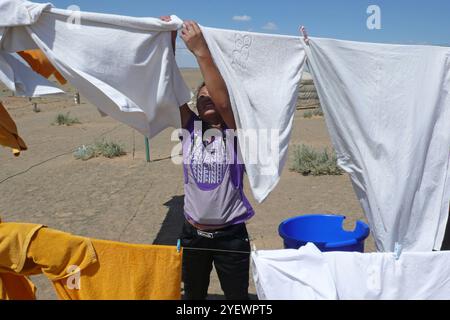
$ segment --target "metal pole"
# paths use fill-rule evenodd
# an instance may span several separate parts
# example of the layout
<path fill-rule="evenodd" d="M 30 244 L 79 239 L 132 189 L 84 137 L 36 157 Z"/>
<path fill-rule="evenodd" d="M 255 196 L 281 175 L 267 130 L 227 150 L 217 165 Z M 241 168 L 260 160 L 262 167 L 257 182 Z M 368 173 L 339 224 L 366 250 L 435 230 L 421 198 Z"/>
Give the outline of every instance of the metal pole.
<path fill-rule="evenodd" d="M 135 142 L 135 131 L 136 130 L 132 129 L 133 135 L 133 161 L 135 158 L 136 145 Z"/>
<path fill-rule="evenodd" d="M 150 147 L 149 140 L 146 136 L 145 138 L 145 142 L 146 152 L 146 159 L 149 164 L 151 162 L 150 155 Z"/>
<path fill-rule="evenodd" d="M 79 105 L 81 103 L 80 100 L 80 95 L 79 92 L 75 93 L 74 98 L 74 100 L 75 104 Z"/>

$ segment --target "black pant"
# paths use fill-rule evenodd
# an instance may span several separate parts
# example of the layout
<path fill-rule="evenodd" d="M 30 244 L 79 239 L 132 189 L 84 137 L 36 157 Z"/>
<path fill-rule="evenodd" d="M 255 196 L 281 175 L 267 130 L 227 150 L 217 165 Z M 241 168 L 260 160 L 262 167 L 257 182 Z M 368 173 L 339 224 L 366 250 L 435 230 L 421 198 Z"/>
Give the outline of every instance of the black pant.
<path fill-rule="evenodd" d="M 189 300 L 203 300 L 207 297 L 210 280 L 210 276 L 213 262 L 217 271 L 222 289 L 224 292 L 227 300 L 248 300 L 249 273 L 250 257 L 250 243 L 245 223 L 212 232 L 213 238 L 209 238 L 198 234 L 198 230 L 186 221 L 184 225 L 181 238 L 182 246 L 188 248 L 183 250 L 183 267 L 184 299 Z M 189 250 L 189 248 L 220 250 L 245 252 L 247 253 L 235 253 L 216 251 Z"/>

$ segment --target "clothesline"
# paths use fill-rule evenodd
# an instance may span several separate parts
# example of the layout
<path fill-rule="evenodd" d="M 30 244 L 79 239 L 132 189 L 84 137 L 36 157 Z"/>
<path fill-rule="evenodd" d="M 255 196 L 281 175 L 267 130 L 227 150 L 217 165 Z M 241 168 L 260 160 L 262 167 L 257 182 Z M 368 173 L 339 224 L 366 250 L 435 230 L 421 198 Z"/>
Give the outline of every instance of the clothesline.
<path fill-rule="evenodd" d="M 198 248 L 182 247 L 183 250 L 198 251 L 218 252 L 229 253 L 247 254 L 249 254 L 251 253 L 251 251 L 238 251 L 228 250 L 214 249 L 202 248 Z"/>

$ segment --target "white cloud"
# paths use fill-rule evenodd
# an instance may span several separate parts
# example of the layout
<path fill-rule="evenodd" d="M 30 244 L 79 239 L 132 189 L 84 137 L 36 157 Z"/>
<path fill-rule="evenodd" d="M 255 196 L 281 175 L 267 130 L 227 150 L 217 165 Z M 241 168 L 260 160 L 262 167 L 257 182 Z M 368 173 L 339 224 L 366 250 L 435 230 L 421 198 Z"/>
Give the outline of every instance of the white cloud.
<path fill-rule="evenodd" d="M 262 29 L 266 30 L 273 31 L 278 29 L 278 26 L 273 22 L 268 22 L 267 24 L 262 27 Z"/>
<path fill-rule="evenodd" d="M 235 17 L 234 15 L 232 19 L 235 21 L 243 22 L 247 22 L 252 20 L 252 18 L 250 16 L 246 15 L 240 15 L 242 16 L 237 15 Z"/>

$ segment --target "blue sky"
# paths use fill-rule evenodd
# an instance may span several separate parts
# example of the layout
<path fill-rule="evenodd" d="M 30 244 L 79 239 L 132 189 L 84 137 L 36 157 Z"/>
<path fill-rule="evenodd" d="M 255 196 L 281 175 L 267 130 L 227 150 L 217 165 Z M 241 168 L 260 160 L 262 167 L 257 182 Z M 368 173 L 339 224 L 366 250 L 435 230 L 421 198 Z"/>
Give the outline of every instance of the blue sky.
<path fill-rule="evenodd" d="M 84 11 L 90 11 L 128 15 L 157 17 L 162 15 L 175 14 L 184 19 L 195 20 L 206 26 L 247 31 L 296 35 L 300 25 L 305 25 L 311 36 L 361 41 L 408 44 L 430 44 L 450 46 L 450 0 L 310 0 L 242 1 L 232 0 L 223 1 L 211 0 L 127 0 L 48 0 L 59 8 L 66 8 L 71 5 L 77 5 Z M 369 30 L 365 24 L 368 18 L 367 9 L 371 5 L 378 5 L 381 10 L 381 30 Z M 185 50 L 180 49 L 177 57 L 181 67 L 196 67 L 195 59 Z M 183 47 L 182 41 L 178 47 Z M 40 0 L 36 2 L 49 2 Z"/>

